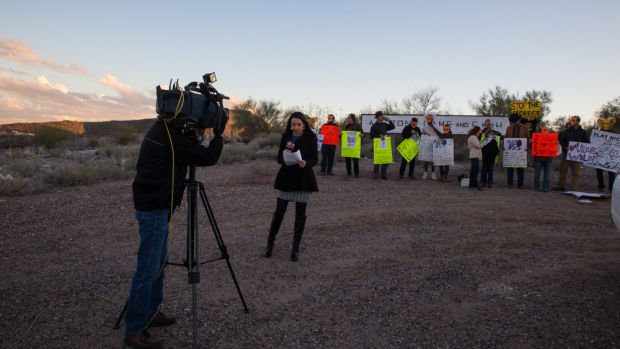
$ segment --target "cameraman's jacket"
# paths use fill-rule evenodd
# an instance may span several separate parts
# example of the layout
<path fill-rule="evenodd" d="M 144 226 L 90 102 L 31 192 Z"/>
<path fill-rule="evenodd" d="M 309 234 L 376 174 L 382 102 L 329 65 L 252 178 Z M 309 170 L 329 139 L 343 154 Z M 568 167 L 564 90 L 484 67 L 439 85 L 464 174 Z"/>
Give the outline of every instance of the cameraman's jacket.
<path fill-rule="evenodd" d="M 207 147 L 202 146 L 198 141 L 182 134 L 182 130 L 169 125 L 170 137 L 169 138 L 163 121 L 158 119 L 147 133 L 141 145 L 137 166 L 137 173 L 133 183 L 133 192 L 134 206 L 136 210 L 143 210 L 168 209 L 171 205 L 172 159 L 170 140 L 171 138 L 174 151 L 174 207 L 178 207 L 182 199 L 185 179 L 188 165 L 203 166 L 208 166 L 216 164 L 220 156 L 223 146 L 222 136 L 215 136 Z"/>
<path fill-rule="evenodd" d="M 286 192 L 298 191 L 311 192 L 317 192 L 318 188 L 315 176 L 312 168 L 318 162 L 317 147 L 317 139 L 315 134 L 310 130 L 304 130 L 303 134 L 297 139 L 293 151 L 300 150 L 302 159 L 306 161 L 306 165 L 303 169 L 297 165 L 292 165 L 288 166 L 284 163 L 283 152 L 286 147 L 287 142 L 292 141 L 291 134 L 284 134 L 281 139 L 278 153 L 277 160 L 281 167 L 278 172 L 275 181 L 274 188 Z"/>

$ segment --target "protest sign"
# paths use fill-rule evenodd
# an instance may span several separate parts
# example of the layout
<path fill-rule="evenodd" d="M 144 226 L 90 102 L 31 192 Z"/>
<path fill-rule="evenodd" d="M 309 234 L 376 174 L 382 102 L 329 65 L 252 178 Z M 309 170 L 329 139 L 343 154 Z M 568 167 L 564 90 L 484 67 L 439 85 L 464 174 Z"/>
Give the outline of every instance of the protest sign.
<path fill-rule="evenodd" d="M 433 164 L 437 166 L 450 166 L 454 165 L 454 139 L 436 139 L 433 143 Z"/>
<path fill-rule="evenodd" d="M 322 134 L 317 134 L 317 151 L 321 151 L 323 141 L 324 137 Z"/>
<path fill-rule="evenodd" d="M 392 154 L 391 141 L 390 137 L 386 136 L 385 139 L 377 138 L 373 138 L 373 152 L 374 164 L 389 164 L 393 162 Z"/>
<path fill-rule="evenodd" d="M 433 124 L 440 130 L 444 125 L 450 125 L 452 133 L 466 135 L 470 129 L 476 126 L 483 128 L 485 127 L 484 122 L 488 118 L 491 122 L 491 127 L 496 131 L 504 135 L 509 124 L 508 117 L 502 116 L 461 115 L 435 115 Z M 421 129 L 427 125 L 423 115 L 406 114 L 387 114 L 383 115 L 393 121 L 396 128 L 387 132 L 391 134 L 400 134 L 405 126 L 410 125 L 412 117 L 418 118 L 418 127 Z M 373 114 L 361 114 L 362 133 L 369 133 L 372 126 L 376 121 Z"/>
<path fill-rule="evenodd" d="M 418 141 L 419 151 L 419 155 L 418 159 L 422 161 L 426 161 L 431 162 L 433 161 L 433 144 L 436 139 L 437 141 L 437 136 L 422 135 L 421 139 Z"/>
<path fill-rule="evenodd" d="M 511 103 L 511 113 L 520 115 L 523 118 L 530 120 L 534 119 L 538 119 L 542 117 L 542 106 L 540 101 L 531 101 L 527 102 L 517 102 Z"/>
<path fill-rule="evenodd" d="M 341 127 L 329 125 L 324 125 L 322 126 L 321 127 L 321 133 L 324 137 L 323 142 L 323 144 L 328 145 L 338 145 L 339 142 L 340 128 Z"/>
<path fill-rule="evenodd" d="M 360 132 L 356 131 L 343 131 L 341 139 L 342 139 L 341 146 L 341 156 L 351 158 L 360 158 L 361 150 L 361 139 Z"/>
<path fill-rule="evenodd" d="M 523 168 L 527 167 L 527 138 L 504 138 L 503 167 L 510 168 Z"/>
<path fill-rule="evenodd" d="M 589 166 L 616 173 L 620 168 L 620 135 L 608 132 L 597 130 L 593 130 L 590 139 L 591 144 L 596 147 L 596 156 L 594 160 Z"/>
<path fill-rule="evenodd" d="M 405 138 L 407 139 L 403 140 L 397 148 L 399 152 L 407 162 L 409 162 L 418 154 L 419 150 L 418 144 L 411 138 Z"/>
<path fill-rule="evenodd" d="M 532 155 L 535 156 L 553 157 L 557 156 L 558 146 L 558 133 L 532 133 Z"/>
<path fill-rule="evenodd" d="M 576 142 L 570 141 L 568 146 L 567 155 L 566 159 L 570 161 L 577 161 L 592 166 L 594 160 L 596 156 L 596 146 L 590 143 Z"/>

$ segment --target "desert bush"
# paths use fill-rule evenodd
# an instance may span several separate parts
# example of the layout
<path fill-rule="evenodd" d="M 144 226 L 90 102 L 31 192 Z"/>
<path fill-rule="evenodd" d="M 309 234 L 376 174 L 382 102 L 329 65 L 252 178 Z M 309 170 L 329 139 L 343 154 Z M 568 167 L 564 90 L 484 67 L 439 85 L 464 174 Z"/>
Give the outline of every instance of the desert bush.
<path fill-rule="evenodd" d="M 223 149 L 219 162 L 224 164 L 242 162 L 255 159 L 257 158 L 258 149 L 258 145 L 255 143 L 251 143 L 247 144 L 243 143 L 234 143 L 226 145 Z"/>
<path fill-rule="evenodd" d="M 68 163 L 60 166 L 44 176 L 44 182 L 55 186 L 64 186 L 87 185 L 107 180 L 119 180 L 128 178 L 132 176 L 114 161 L 107 161 L 98 163 L 80 164 Z"/>
<path fill-rule="evenodd" d="M 35 131 L 35 142 L 40 145 L 44 146 L 45 148 L 50 149 L 54 148 L 59 142 L 63 141 L 68 140 L 74 137 L 74 136 L 71 132 L 64 130 L 47 126 L 44 126 L 39 129 Z"/>
<path fill-rule="evenodd" d="M 8 177 L 2 176 L 0 179 L 0 196 L 10 196 L 19 195 L 24 189 L 27 185 L 27 182 L 21 178 L 17 177 Z"/>
<path fill-rule="evenodd" d="M 66 152 L 64 149 L 58 148 L 50 148 L 52 149 L 47 149 L 47 154 L 48 156 L 53 158 L 57 158 L 61 156 Z"/>
<path fill-rule="evenodd" d="M 13 148 L 20 148 L 27 147 L 31 146 L 34 142 L 34 137 L 30 135 L 21 135 L 8 134 L 0 136 L 0 149 Z"/>
<path fill-rule="evenodd" d="M 120 125 L 118 129 L 115 133 L 114 136 L 116 140 L 117 143 L 121 145 L 125 145 L 136 142 L 138 137 L 136 132 L 134 128 L 132 126 L 126 125 Z"/>
<path fill-rule="evenodd" d="M 273 146 L 269 147 L 265 147 L 258 150 L 256 154 L 256 158 L 261 159 L 276 159 L 278 153 L 279 147 L 275 146 L 276 147 Z"/>
<path fill-rule="evenodd" d="M 84 149 L 89 148 L 89 142 L 88 138 L 81 136 L 77 137 L 72 137 L 71 139 L 58 142 L 57 147 L 73 151 L 76 150 L 80 150 Z"/>
<path fill-rule="evenodd" d="M 260 149 L 261 148 L 270 146 L 274 146 L 278 147 L 279 146 L 282 135 L 281 133 L 277 133 L 274 132 L 270 133 L 262 133 L 256 136 L 252 141 L 257 143 Z"/>
<path fill-rule="evenodd" d="M 32 178 L 35 174 L 40 166 L 39 160 L 32 158 L 22 158 L 13 160 L 5 166 L 3 166 L 2 172 L 8 173 L 16 177 L 25 178 Z"/>

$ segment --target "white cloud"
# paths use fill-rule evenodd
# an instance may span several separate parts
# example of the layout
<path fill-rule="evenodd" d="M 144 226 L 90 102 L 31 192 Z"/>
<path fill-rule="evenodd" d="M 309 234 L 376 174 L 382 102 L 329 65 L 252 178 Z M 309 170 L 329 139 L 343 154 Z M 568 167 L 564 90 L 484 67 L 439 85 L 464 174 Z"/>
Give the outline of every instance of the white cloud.
<path fill-rule="evenodd" d="M 0 42 L 0 58 L 16 62 L 22 65 L 39 67 L 53 70 L 64 74 L 75 73 L 86 75 L 87 71 L 83 65 L 71 64 L 67 67 L 62 64 L 46 59 L 39 57 L 35 51 L 31 50 L 25 42 L 11 39 L 5 39 Z"/>

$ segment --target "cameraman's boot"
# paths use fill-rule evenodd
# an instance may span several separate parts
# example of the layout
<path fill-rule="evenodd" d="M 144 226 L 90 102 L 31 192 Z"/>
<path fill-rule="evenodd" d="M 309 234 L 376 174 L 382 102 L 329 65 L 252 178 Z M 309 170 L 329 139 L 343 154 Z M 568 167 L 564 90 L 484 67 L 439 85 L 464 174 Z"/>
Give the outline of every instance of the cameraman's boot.
<path fill-rule="evenodd" d="M 306 220 L 307 216 L 296 216 L 295 220 L 294 233 L 294 237 L 291 254 L 291 261 L 297 261 L 299 258 L 299 247 L 303 233 L 305 225 Z"/>
<path fill-rule="evenodd" d="M 270 258 L 272 255 L 272 250 L 273 252 L 275 238 L 279 230 L 282 221 L 284 216 L 284 212 L 280 214 L 276 212 L 273 215 L 271 224 L 269 232 L 266 251 L 264 255 L 265 258 Z"/>

